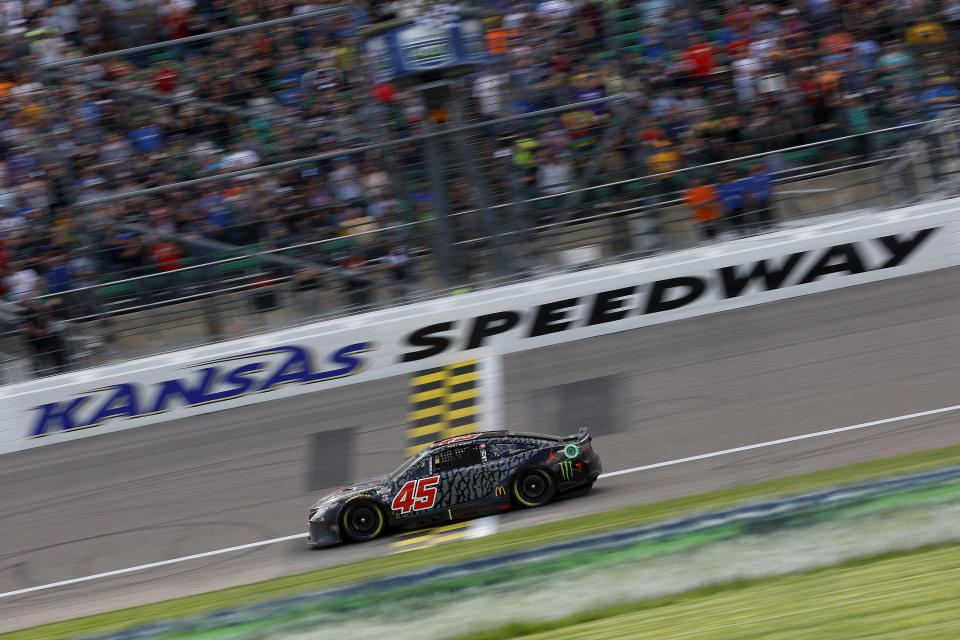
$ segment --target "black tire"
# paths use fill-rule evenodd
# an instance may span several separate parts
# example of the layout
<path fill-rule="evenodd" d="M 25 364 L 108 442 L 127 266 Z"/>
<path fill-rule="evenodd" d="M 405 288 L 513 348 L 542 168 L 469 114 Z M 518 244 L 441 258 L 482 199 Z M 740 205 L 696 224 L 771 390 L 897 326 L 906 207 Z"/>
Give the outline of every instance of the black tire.
<path fill-rule="evenodd" d="M 373 502 L 361 500 L 348 503 L 344 508 L 341 520 L 342 530 L 346 538 L 352 541 L 359 542 L 370 540 L 376 538 L 384 531 L 386 523 L 384 514 L 381 508 Z"/>
<path fill-rule="evenodd" d="M 542 468 L 522 469 L 515 477 L 511 485 L 513 501 L 519 506 L 526 508 L 532 508 L 542 506 L 552 501 L 556 493 L 556 483 L 549 471 Z"/>

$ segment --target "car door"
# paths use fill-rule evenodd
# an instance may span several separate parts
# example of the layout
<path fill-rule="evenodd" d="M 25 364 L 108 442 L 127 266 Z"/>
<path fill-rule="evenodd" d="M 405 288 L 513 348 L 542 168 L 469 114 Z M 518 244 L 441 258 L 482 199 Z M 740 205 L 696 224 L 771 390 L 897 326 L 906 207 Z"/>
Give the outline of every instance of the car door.
<path fill-rule="evenodd" d="M 485 471 L 479 442 L 464 442 L 446 446 L 431 455 L 431 466 L 433 473 L 440 476 L 439 491 L 437 507 L 448 509 L 478 500 L 493 491 L 493 480 Z"/>
<path fill-rule="evenodd" d="M 485 462 L 495 482 L 495 497 L 503 498 L 502 503 L 510 504 L 510 482 L 513 475 L 540 447 L 534 443 L 503 440 L 493 440 L 487 444 Z"/>
<path fill-rule="evenodd" d="M 397 523 L 417 520 L 428 516 L 435 511 L 439 477 L 431 473 L 430 466 L 431 461 L 429 455 L 425 452 L 410 461 L 409 467 L 392 480 L 390 487 L 390 496 L 392 513 L 391 522 Z"/>
<path fill-rule="evenodd" d="M 486 441 L 452 444 L 431 455 L 432 472 L 439 476 L 439 494 L 437 502 L 438 508 L 445 508 L 455 513 L 457 509 L 485 499 L 494 493 L 498 481 L 497 468 L 488 458 Z"/>

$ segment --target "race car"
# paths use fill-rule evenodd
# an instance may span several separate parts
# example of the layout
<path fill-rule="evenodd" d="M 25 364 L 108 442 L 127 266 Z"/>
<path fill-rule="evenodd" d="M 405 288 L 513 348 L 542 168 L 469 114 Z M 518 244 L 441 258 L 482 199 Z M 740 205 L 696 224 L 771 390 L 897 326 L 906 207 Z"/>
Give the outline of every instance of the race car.
<path fill-rule="evenodd" d="M 315 502 L 308 512 L 309 542 L 315 546 L 328 546 L 345 540 L 364 541 L 376 538 L 390 528 L 411 528 L 470 518 L 506 510 L 512 507 L 531 508 L 545 505 L 560 495 L 590 488 L 601 473 L 601 464 L 587 429 L 583 428 L 575 435 L 566 437 L 501 431 L 471 433 L 435 442 L 410 458 L 392 473 L 338 489 Z"/>

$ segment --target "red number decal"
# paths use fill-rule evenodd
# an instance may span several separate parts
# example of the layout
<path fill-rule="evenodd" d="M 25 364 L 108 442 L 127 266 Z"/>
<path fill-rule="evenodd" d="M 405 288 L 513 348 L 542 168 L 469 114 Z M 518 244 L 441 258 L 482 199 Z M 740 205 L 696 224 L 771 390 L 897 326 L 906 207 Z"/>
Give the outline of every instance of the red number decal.
<path fill-rule="evenodd" d="M 394 499 L 391 506 L 392 510 L 399 511 L 405 514 L 410 512 L 414 505 L 414 489 L 416 481 L 412 480 L 405 483 Z"/>
<path fill-rule="evenodd" d="M 391 508 L 404 514 L 414 511 L 432 508 L 436 500 L 437 485 L 439 481 L 439 476 L 433 476 L 406 482 L 392 501 Z"/>
<path fill-rule="evenodd" d="M 417 487 L 417 496 L 414 510 L 428 509 L 433 507 L 436 501 L 437 487 L 439 480 L 439 476 L 433 476 L 419 480 Z"/>

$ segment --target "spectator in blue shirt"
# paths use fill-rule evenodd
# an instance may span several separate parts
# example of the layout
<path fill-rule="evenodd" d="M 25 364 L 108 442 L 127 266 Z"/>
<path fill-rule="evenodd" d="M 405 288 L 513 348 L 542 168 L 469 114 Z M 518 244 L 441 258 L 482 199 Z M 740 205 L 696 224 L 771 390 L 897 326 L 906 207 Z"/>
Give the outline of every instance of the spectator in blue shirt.
<path fill-rule="evenodd" d="M 869 37 L 868 32 L 863 32 L 863 38 L 853 45 L 853 50 L 863 68 L 871 71 L 876 68 L 879 55 L 882 53 L 882 49 L 876 41 Z"/>
<path fill-rule="evenodd" d="M 131 144 L 141 153 L 153 153 L 161 148 L 163 141 L 162 129 L 159 126 L 147 124 L 130 132 L 129 136 Z"/>
<path fill-rule="evenodd" d="M 958 103 L 958 90 L 950 83 L 949 78 L 943 77 L 933 77 L 928 80 L 926 90 L 921 94 L 920 98 L 928 117 L 935 117 L 939 116 L 941 111 Z"/>
<path fill-rule="evenodd" d="M 67 254 L 63 252 L 58 252 L 53 256 L 51 265 L 46 273 L 47 293 L 63 293 L 75 288 L 73 269 L 67 259 Z"/>
<path fill-rule="evenodd" d="M 207 231 L 204 235 L 213 239 L 225 240 L 227 231 L 233 221 L 233 217 L 224 197 L 211 185 L 205 185 L 204 195 L 197 201 L 197 209 L 204 217 Z"/>
<path fill-rule="evenodd" d="M 745 179 L 746 185 L 746 206 L 749 212 L 750 223 L 760 230 L 768 229 L 773 225 L 772 208 L 773 186 L 773 177 L 771 173 L 761 161 L 751 167 L 750 175 Z"/>
<path fill-rule="evenodd" d="M 744 181 L 738 178 L 732 170 L 726 169 L 721 172 L 718 188 L 719 198 L 724 210 L 724 214 L 729 228 L 741 235 L 746 232 L 747 222 L 744 206 L 744 199 L 746 188 Z"/>
<path fill-rule="evenodd" d="M 95 123 L 100 120 L 101 110 L 100 105 L 95 101 L 89 101 L 81 104 L 78 110 L 80 116 L 88 122 Z"/>

